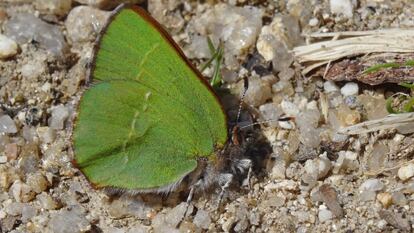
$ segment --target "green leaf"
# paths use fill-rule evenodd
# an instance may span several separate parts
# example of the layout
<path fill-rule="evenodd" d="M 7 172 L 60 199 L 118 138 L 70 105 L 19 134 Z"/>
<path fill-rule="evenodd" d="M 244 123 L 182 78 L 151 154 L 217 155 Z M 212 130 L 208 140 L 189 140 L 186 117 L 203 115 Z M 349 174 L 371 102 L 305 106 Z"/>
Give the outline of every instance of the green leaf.
<path fill-rule="evenodd" d="M 395 97 L 391 96 L 387 98 L 386 101 L 386 108 L 388 112 L 388 113 L 393 114 L 399 113 L 393 109 L 392 105 L 394 98 Z"/>
<path fill-rule="evenodd" d="M 75 161 L 81 170 L 92 183 L 99 187 L 113 187 L 125 189 L 155 191 L 175 184 L 197 167 L 197 159 L 204 157 L 212 160 L 216 160 L 216 151 L 223 147 L 227 140 L 227 128 L 226 117 L 216 96 L 197 70 L 187 61 L 182 52 L 164 30 L 148 15 L 138 7 L 123 8 L 116 14 L 102 35 L 95 58 L 95 65 L 91 72 L 96 83 L 86 90 L 80 102 L 78 115 L 73 135 Z"/>

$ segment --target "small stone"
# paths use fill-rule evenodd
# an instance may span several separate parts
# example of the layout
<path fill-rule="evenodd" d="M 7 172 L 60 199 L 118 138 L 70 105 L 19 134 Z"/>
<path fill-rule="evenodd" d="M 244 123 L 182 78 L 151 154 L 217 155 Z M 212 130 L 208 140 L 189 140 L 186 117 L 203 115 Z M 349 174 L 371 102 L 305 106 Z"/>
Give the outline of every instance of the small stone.
<path fill-rule="evenodd" d="M 355 124 L 359 123 L 361 119 L 361 116 L 358 110 L 351 110 L 347 105 L 343 104 L 339 106 L 338 111 L 338 115 L 341 122 L 341 125 L 346 126 L 354 125 Z"/>
<path fill-rule="evenodd" d="M 9 38 L 4 35 L 0 34 L 0 59 L 4 59 L 9 58 L 17 54 L 18 52 L 18 47 L 17 43 L 13 40 Z"/>
<path fill-rule="evenodd" d="M 72 4 L 72 0 L 35 0 L 35 8 L 41 11 L 45 11 L 51 14 L 53 14 L 59 16 L 64 16 L 70 11 Z"/>
<path fill-rule="evenodd" d="M 323 158 L 318 158 L 311 160 L 307 160 L 304 167 L 307 174 L 314 176 L 317 179 L 321 179 L 325 177 L 328 173 L 332 167 L 332 165 L 329 159 L 325 158 L 321 157 Z"/>
<path fill-rule="evenodd" d="M 51 196 L 44 192 L 40 193 L 42 194 L 37 195 L 37 199 L 39 202 L 42 208 L 49 210 L 54 210 L 58 208 L 59 206 L 59 205 Z"/>
<path fill-rule="evenodd" d="M 133 216 L 137 217 L 141 219 L 147 219 L 148 214 L 152 209 L 145 204 L 141 199 L 137 198 L 132 199 L 130 198 L 123 197 L 116 199 L 111 202 L 108 208 L 108 211 L 111 217 L 119 219 L 120 218 L 130 217 Z"/>
<path fill-rule="evenodd" d="M 412 227 L 408 219 L 403 217 L 401 213 L 396 213 L 391 211 L 385 210 L 380 210 L 379 212 L 379 216 L 383 219 L 389 224 L 396 228 L 401 230 L 405 232 L 411 232 Z"/>
<path fill-rule="evenodd" d="M 370 120 L 380 119 L 386 117 L 388 114 L 386 107 L 387 106 L 386 101 L 383 95 L 378 96 L 374 96 L 367 94 L 363 94 L 358 96 L 358 100 L 364 107 L 367 113 L 367 119 Z"/>
<path fill-rule="evenodd" d="M 357 153 L 350 151 L 340 151 L 338 154 L 338 158 L 335 163 L 334 166 L 333 172 L 334 174 L 338 174 L 341 172 L 350 172 L 358 169 L 359 168 L 358 155 Z"/>
<path fill-rule="evenodd" d="M 282 113 L 281 110 L 276 107 L 275 104 L 271 103 L 267 103 L 265 104 L 260 106 L 259 109 L 260 112 L 264 122 L 269 121 L 267 124 L 275 127 L 278 125 L 278 120 Z"/>
<path fill-rule="evenodd" d="M 281 103 L 281 107 L 284 113 L 289 116 L 297 116 L 299 113 L 299 109 L 297 105 L 289 101 L 285 100 L 284 99 Z"/>
<path fill-rule="evenodd" d="M 271 89 L 269 83 L 260 79 L 259 77 L 255 76 L 254 76 L 250 78 L 249 83 L 249 87 L 247 90 L 245 98 L 245 103 L 255 106 L 259 106 L 263 104 L 269 99 L 271 98 Z"/>
<path fill-rule="evenodd" d="M 398 171 L 398 177 L 403 181 L 405 181 L 409 179 L 414 176 L 414 164 L 412 163 L 409 164 L 405 166 L 402 166 Z"/>
<path fill-rule="evenodd" d="M 309 21 L 308 25 L 312 27 L 318 26 L 319 22 L 320 21 L 316 18 L 311 18 Z"/>
<path fill-rule="evenodd" d="M 55 129 L 60 130 L 64 128 L 66 120 L 68 119 L 69 115 L 69 110 L 66 106 L 62 105 L 61 105 L 54 107 L 52 110 L 51 116 L 48 121 L 49 125 L 52 129 Z"/>
<path fill-rule="evenodd" d="M 10 144 L 6 144 L 4 150 L 5 156 L 6 156 L 8 160 L 13 160 L 17 159 L 19 152 L 19 148 L 17 144 L 15 143 L 8 143 Z"/>
<path fill-rule="evenodd" d="M 34 192 L 39 193 L 43 192 L 44 191 L 48 188 L 49 184 L 45 177 L 40 173 L 38 172 L 36 173 L 32 173 L 28 174 L 27 179 L 26 177 L 26 182 L 31 188 Z"/>
<path fill-rule="evenodd" d="M 3 164 L 7 162 L 8 160 L 7 156 L 0 156 L 0 164 Z"/>
<path fill-rule="evenodd" d="M 21 215 L 22 215 L 21 219 L 23 223 L 27 223 L 28 222 L 37 214 L 37 210 L 33 207 L 28 204 L 25 204 L 22 209 L 22 211 Z"/>
<path fill-rule="evenodd" d="M 284 98 L 286 96 L 290 96 L 294 95 L 295 92 L 293 87 L 290 81 L 281 79 L 280 81 L 272 85 L 272 92 L 280 96 L 280 98 Z M 278 101 L 273 101 L 276 102 Z"/>
<path fill-rule="evenodd" d="M 49 222 L 48 221 L 47 227 L 51 232 L 58 233 L 79 232 L 83 232 L 87 231 L 90 226 L 90 224 L 82 210 L 80 206 L 74 206 L 69 210 L 63 210 L 59 212 L 52 215 Z"/>
<path fill-rule="evenodd" d="M 94 41 L 96 37 L 106 23 L 110 15 L 110 12 L 106 12 L 92 7 L 86 6 L 79 6 L 72 9 L 67 17 L 65 23 L 68 33 L 68 37 L 74 46 L 80 43 L 89 42 Z"/>
<path fill-rule="evenodd" d="M 5 206 L 5 209 L 6 213 L 13 216 L 17 216 L 22 214 L 22 209 L 23 211 L 24 204 L 19 202 L 13 202 Z"/>
<path fill-rule="evenodd" d="M 359 200 L 363 202 L 372 201 L 374 201 L 376 198 L 376 193 L 375 191 L 371 191 L 363 190 L 364 191 L 360 191 L 359 196 Z"/>
<path fill-rule="evenodd" d="M 210 224 L 211 224 L 211 219 L 207 211 L 200 209 L 199 209 L 196 214 L 193 221 L 194 224 L 199 227 L 206 230 L 208 229 Z"/>
<path fill-rule="evenodd" d="M 338 14 L 336 15 L 342 14 L 347 17 L 349 18 L 353 17 L 353 6 L 351 2 L 351 0 L 330 0 L 330 10 L 332 14 Z"/>
<path fill-rule="evenodd" d="M 36 193 L 31 190 L 31 187 L 24 183 L 19 180 L 16 180 L 10 188 L 10 192 L 14 198 L 17 202 L 28 202 L 34 199 Z"/>
<path fill-rule="evenodd" d="M 392 195 L 392 203 L 397 204 L 395 205 L 403 206 L 407 204 L 407 199 L 403 193 L 401 192 L 393 192 Z"/>
<path fill-rule="evenodd" d="M 47 68 L 45 63 L 41 60 L 34 59 L 29 61 L 21 67 L 20 72 L 25 79 L 28 79 L 32 80 L 36 79 L 46 72 L 46 70 Z"/>
<path fill-rule="evenodd" d="M 224 61 L 226 65 L 232 69 L 237 68 L 239 64 L 236 57 L 243 54 L 256 42 L 256 39 L 262 27 L 262 22 L 263 10 L 259 8 L 251 6 L 239 7 L 226 4 L 215 4 L 213 7 L 203 12 L 201 16 L 195 18 L 192 22 L 191 29 L 203 36 L 210 36 L 214 42 L 220 40 L 224 42 L 225 51 L 224 54 Z M 162 7 L 158 14 L 164 12 L 165 7 Z M 162 17 L 159 21 L 163 22 Z"/>
<path fill-rule="evenodd" d="M 152 221 L 152 225 L 154 232 L 162 232 L 175 233 L 179 233 L 179 230 L 174 227 L 167 224 L 165 218 L 165 214 L 161 213 L 160 213 L 156 215 Z"/>
<path fill-rule="evenodd" d="M 321 209 L 320 209 L 318 213 L 318 218 L 320 222 L 325 222 L 329 220 L 333 219 L 334 216 L 331 211 L 330 211 L 325 208 Z"/>
<path fill-rule="evenodd" d="M 4 26 L 5 30 L 5 34 L 20 44 L 24 44 L 29 42 L 33 40 L 37 42 L 40 46 L 53 54 L 57 56 L 62 56 L 67 48 L 67 46 L 63 35 L 59 27 L 45 22 L 38 18 L 32 14 L 28 13 L 19 13 L 14 15 L 11 19 L 6 22 Z"/>
<path fill-rule="evenodd" d="M 274 182 L 267 184 L 264 188 L 265 191 L 278 190 L 284 190 L 293 191 L 298 190 L 299 187 L 297 182 L 296 182 L 292 180 L 283 180 L 281 181 L 277 181 L 275 184 Z"/>
<path fill-rule="evenodd" d="M 46 143 L 51 143 L 55 140 L 56 136 L 56 134 L 55 130 L 50 127 L 38 127 L 37 129 L 37 133 L 41 141 L 41 142 Z"/>
<path fill-rule="evenodd" d="M 227 221 L 224 222 L 221 227 L 224 232 L 231 232 L 233 229 L 236 223 L 236 218 L 232 216 L 233 217 L 228 218 Z"/>
<path fill-rule="evenodd" d="M 384 192 L 383 193 L 379 193 L 377 196 L 377 200 L 386 208 L 388 208 L 392 203 L 393 205 L 392 199 L 392 195 L 390 193 Z"/>
<path fill-rule="evenodd" d="M 280 159 L 281 160 L 276 160 L 276 162 L 274 164 L 270 173 L 270 178 L 273 179 L 285 179 L 286 177 L 286 162 L 284 160 Z"/>
<path fill-rule="evenodd" d="M 117 6 L 122 3 L 128 3 L 135 4 L 143 2 L 143 0 L 74 0 L 77 2 L 95 7 L 102 9 L 110 9 Z"/>
<path fill-rule="evenodd" d="M 324 82 L 324 92 L 327 93 L 337 92 L 339 91 L 339 87 L 332 81 L 331 80 Z"/>
<path fill-rule="evenodd" d="M 384 188 L 384 184 L 378 179 L 369 179 L 362 183 L 359 189 L 362 191 L 364 190 L 368 191 L 372 191 L 377 192 L 375 191 L 380 191 Z"/>
<path fill-rule="evenodd" d="M 189 204 L 186 202 L 182 202 L 171 210 L 165 215 L 165 220 L 170 226 L 177 227 L 183 219 L 184 218 L 184 214 L 187 212 L 187 208 L 189 208 Z"/>
<path fill-rule="evenodd" d="M 9 133 L 14 134 L 12 133 L 17 133 L 17 128 L 15 123 L 12 118 L 9 117 L 11 116 L 5 115 L 1 116 L 0 117 L 0 133 Z"/>
<path fill-rule="evenodd" d="M 374 143 L 373 149 L 371 155 L 368 160 L 368 165 L 369 171 L 377 171 L 382 168 L 383 168 L 387 157 L 388 152 L 389 153 L 389 147 L 381 143 L 376 143 L 375 145 Z"/>
<path fill-rule="evenodd" d="M 359 89 L 358 83 L 348 82 L 341 88 L 341 94 L 344 96 L 349 96 L 358 95 Z"/>

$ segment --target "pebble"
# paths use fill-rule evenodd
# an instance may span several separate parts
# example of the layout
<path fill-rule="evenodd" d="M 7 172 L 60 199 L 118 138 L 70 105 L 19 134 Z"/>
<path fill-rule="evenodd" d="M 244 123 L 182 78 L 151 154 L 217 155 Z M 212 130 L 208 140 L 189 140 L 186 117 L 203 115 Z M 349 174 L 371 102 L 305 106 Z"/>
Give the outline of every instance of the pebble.
<path fill-rule="evenodd" d="M 40 59 L 35 59 L 29 61 L 21 67 L 20 72 L 25 79 L 29 79 L 33 80 L 36 79 L 46 72 L 47 68 L 45 63 Z"/>
<path fill-rule="evenodd" d="M 89 6 L 79 6 L 72 9 L 66 19 L 65 24 L 68 34 L 68 38 L 75 47 L 79 43 L 90 42 L 94 41 L 97 35 L 101 30 L 106 23 L 110 15 L 110 12 L 103 11 Z"/>
<path fill-rule="evenodd" d="M 359 163 L 357 159 L 358 158 L 358 154 L 354 152 L 350 151 L 341 151 L 339 152 L 338 153 L 338 158 L 335 163 L 334 166 L 333 172 L 334 174 L 338 174 L 342 172 L 348 172 L 359 169 Z"/>
<path fill-rule="evenodd" d="M 282 113 L 280 109 L 278 109 L 276 105 L 272 103 L 267 103 L 262 105 L 259 108 L 259 110 L 262 116 L 264 122 L 265 121 L 270 121 L 266 123 L 268 124 L 268 125 L 276 127 L 278 124 L 278 120 Z"/>
<path fill-rule="evenodd" d="M 65 16 L 70 10 L 72 6 L 72 0 L 35 0 L 35 4 L 36 9 L 40 11 L 47 12 L 54 15 L 61 16 Z"/>
<path fill-rule="evenodd" d="M 404 232 L 411 232 L 412 227 L 408 219 L 403 217 L 401 213 L 396 213 L 392 211 L 384 210 L 380 210 L 379 212 L 379 216 L 383 219 L 389 224 L 393 226 L 398 229 L 402 230 Z"/>
<path fill-rule="evenodd" d="M 55 130 L 50 127 L 38 127 L 37 130 L 36 130 L 40 140 L 44 143 L 50 143 L 54 142 L 56 137 L 56 133 Z"/>
<path fill-rule="evenodd" d="M 69 108 L 63 105 L 59 105 L 53 108 L 52 107 L 52 111 L 51 116 L 48 121 L 50 128 L 58 130 L 60 130 L 64 128 L 65 123 L 69 116 Z"/>
<path fill-rule="evenodd" d="M 325 157 L 320 157 L 322 158 L 316 158 L 312 160 L 307 160 L 304 167 L 306 172 L 309 174 L 315 175 L 317 179 L 321 179 L 325 177 L 328 173 L 332 167 L 330 160 Z"/>
<path fill-rule="evenodd" d="M 6 163 L 8 159 L 7 160 L 7 156 L 0 156 L 0 164 L 2 164 Z"/>
<path fill-rule="evenodd" d="M 124 197 L 122 197 L 112 201 L 109 206 L 108 209 L 109 214 L 114 218 L 122 218 L 134 216 L 143 219 L 147 219 L 148 214 L 152 209 L 146 205 L 145 204 L 141 199 L 137 198 L 133 199 Z M 78 191 L 74 191 L 78 193 L 80 192 Z"/>
<path fill-rule="evenodd" d="M 4 35 L 0 34 L 0 59 L 4 59 L 9 58 L 17 54 L 18 52 L 18 47 L 17 43 L 13 40 Z"/>
<path fill-rule="evenodd" d="M 11 117 L 7 115 L 2 115 L 4 116 L 0 116 L 0 133 L 11 133 L 9 134 L 17 133 L 17 128 L 15 123 Z"/>
<path fill-rule="evenodd" d="M 40 205 L 43 209 L 52 210 L 58 209 L 59 205 L 51 196 L 44 192 L 40 193 L 42 194 L 37 195 L 37 200 L 39 201 Z"/>
<path fill-rule="evenodd" d="M 271 88 L 268 82 L 261 80 L 258 76 L 254 76 L 249 79 L 249 87 L 246 93 L 245 99 L 245 103 L 255 106 L 259 106 L 263 104 L 269 99 L 270 99 L 272 95 L 271 92 Z"/>
<path fill-rule="evenodd" d="M 347 82 L 341 89 L 341 94 L 344 96 L 348 96 L 357 95 L 359 91 L 359 87 L 357 83 L 351 82 Z"/>
<path fill-rule="evenodd" d="M 185 213 L 187 212 L 187 208 L 189 208 L 189 204 L 186 202 L 182 202 L 171 210 L 165 215 L 165 220 L 169 225 L 173 227 L 177 227 L 184 218 Z"/>
<path fill-rule="evenodd" d="M 254 44 L 262 26 L 263 10 L 252 6 L 239 7 L 226 4 L 215 4 L 214 7 L 202 13 L 201 17 L 196 17 L 193 21 L 193 29 L 199 34 L 205 36 L 210 35 L 213 41 L 217 41 L 219 40 L 224 41 L 224 47 L 226 48 L 224 58 L 226 65 L 232 68 L 240 66 L 238 64 L 237 57 L 243 53 Z"/>
<path fill-rule="evenodd" d="M 9 160 L 13 160 L 17 159 L 19 152 L 19 148 L 17 144 L 15 143 L 8 143 L 10 144 L 6 144 L 4 150 L 5 155 L 8 159 Z"/>
<path fill-rule="evenodd" d="M 11 186 L 9 191 L 17 202 L 27 202 L 33 200 L 33 199 L 35 196 L 35 192 L 32 191 L 31 187 L 24 183 L 19 180 L 16 180 Z"/>
<path fill-rule="evenodd" d="M 320 222 L 325 222 L 329 220 L 333 219 L 334 216 L 332 212 L 325 208 L 323 208 L 319 210 L 318 214 L 318 218 Z"/>
<path fill-rule="evenodd" d="M 362 183 L 359 189 L 362 191 L 364 190 L 368 191 L 372 191 L 377 192 L 375 191 L 380 191 L 385 187 L 381 180 L 377 179 L 369 179 Z"/>
<path fill-rule="evenodd" d="M 281 107 L 284 113 L 289 116 L 297 116 L 299 113 L 299 109 L 297 105 L 292 102 L 287 100 L 283 100 L 281 103 Z"/>
<path fill-rule="evenodd" d="M 403 181 L 405 181 L 409 179 L 414 176 L 414 164 L 412 163 L 409 164 L 405 166 L 402 166 L 398 171 L 398 177 Z"/>
<path fill-rule="evenodd" d="M 34 192 L 39 193 L 43 192 L 44 191 L 48 188 L 49 184 L 47 180 L 40 172 L 35 172 L 37 173 L 31 173 L 27 175 L 26 180 L 27 185 L 29 185 Z"/>
<path fill-rule="evenodd" d="M 339 14 L 343 14 L 345 16 L 349 18 L 353 17 L 353 6 L 351 0 L 330 0 L 330 9 L 331 13 L 339 15 Z"/>
<path fill-rule="evenodd" d="M 392 204 L 393 204 L 392 194 L 391 196 L 391 194 L 386 192 L 382 192 L 377 195 L 377 200 L 386 208 L 387 208 Z"/>
<path fill-rule="evenodd" d="M 208 229 L 210 224 L 211 224 L 211 219 L 207 211 L 200 209 L 199 209 L 196 214 L 194 218 L 193 223 L 197 226 L 205 230 L 207 230 Z"/>
<path fill-rule="evenodd" d="M 285 161 L 280 159 L 281 160 L 276 160 L 276 162 L 274 164 L 270 173 L 270 178 L 274 180 L 275 179 L 285 179 L 286 177 L 286 163 Z"/>
<path fill-rule="evenodd" d="M 23 223 L 26 223 L 30 221 L 37 213 L 37 209 L 33 207 L 28 204 L 24 204 L 23 208 L 22 209 L 22 215 L 21 219 Z"/>
<path fill-rule="evenodd" d="M 316 18 L 311 18 L 309 21 L 308 25 L 312 27 L 314 27 L 318 25 L 319 24 L 319 20 Z"/>
<path fill-rule="evenodd" d="M 28 13 L 18 13 L 9 20 L 4 24 L 5 34 L 20 44 L 24 44 L 29 42 L 33 40 L 39 43 L 40 46 L 50 52 L 54 55 L 58 56 L 62 56 L 67 48 L 67 46 L 63 35 L 59 27 L 45 22 L 38 18 L 32 14 Z"/>
<path fill-rule="evenodd" d="M 51 215 L 50 221 L 48 222 L 47 226 L 51 232 L 58 233 L 78 232 L 82 232 L 87 231 L 90 226 L 89 222 L 82 211 L 80 206 L 74 206 L 67 210 L 62 210 L 55 214 Z"/>
<path fill-rule="evenodd" d="M 337 87 L 336 83 L 330 80 L 325 82 L 324 83 L 323 88 L 324 86 L 324 91 L 325 93 L 329 93 L 338 92 L 340 90 L 338 86 Z"/>

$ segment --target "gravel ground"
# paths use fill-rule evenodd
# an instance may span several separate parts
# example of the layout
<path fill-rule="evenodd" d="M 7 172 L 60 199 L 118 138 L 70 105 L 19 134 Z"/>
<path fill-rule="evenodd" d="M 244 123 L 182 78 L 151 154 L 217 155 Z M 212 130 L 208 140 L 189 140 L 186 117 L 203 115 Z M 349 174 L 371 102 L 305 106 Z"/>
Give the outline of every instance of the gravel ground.
<path fill-rule="evenodd" d="M 273 120 L 282 115 L 295 117 L 293 121 L 266 123 L 255 129 L 267 142 L 254 146 L 249 153 L 256 158 L 257 168 L 248 185 L 235 185 L 226 194 L 222 203 L 218 205 L 218 190 L 198 194 L 188 206 L 184 201 L 187 193 L 174 193 L 168 196 L 146 195 L 134 197 L 119 196 L 113 197 L 92 188 L 80 172 L 71 165 L 72 156 L 70 136 L 75 107 L 82 93 L 95 39 L 114 6 L 121 1 L 89 0 L 34 0 L 2 0 L 0 7 L 0 232 L 203 232 L 411 232 L 414 219 L 414 163 L 404 163 L 414 158 L 414 126 L 351 136 L 335 133 L 339 128 L 386 116 L 385 99 L 395 91 L 395 84 L 371 86 L 355 82 L 334 82 L 324 80 L 320 77 L 303 77 L 300 72 L 302 68 L 289 51 L 296 46 L 311 42 L 300 35 L 315 32 L 330 32 L 356 30 L 369 30 L 394 27 L 402 28 L 414 26 L 414 5 L 400 1 L 376 0 L 369 1 L 333 0 L 327 1 L 307 0 L 261 1 L 257 0 L 201 1 L 148 1 L 148 10 L 171 34 L 194 64 L 200 65 L 211 56 L 205 39 L 209 35 L 214 42 L 224 41 L 224 64 L 221 70 L 226 87 L 237 97 L 241 93 L 244 77 L 249 78 L 249 88 L 245 101 L 255 118 L 260 121 Z M 203 72 L 206 77 L 212 76 L 213 68 Z"/>

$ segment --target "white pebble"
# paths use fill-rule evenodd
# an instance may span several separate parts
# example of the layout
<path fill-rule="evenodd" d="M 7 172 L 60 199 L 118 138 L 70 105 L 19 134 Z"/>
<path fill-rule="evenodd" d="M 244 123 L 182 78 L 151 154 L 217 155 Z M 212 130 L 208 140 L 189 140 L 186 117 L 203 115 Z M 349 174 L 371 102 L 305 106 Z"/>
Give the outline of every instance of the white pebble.
<path fill-rule="evenodd" d="M 341 94 L 344 96 L 350 96 L 357 95 L 359 91 L 359 88 L 357 83 L 351 82 L 347 82 L 341 89 Z"/>
<path fill-rule="evenodd" d="M 13 40 L 1 34 L 0 35 L 0 59 L 5 59 L 13 56 L 16 55 L 18 51 L 18 47 L 17 43 Z"/>
<path fill-rule="evenodd" d="M 384 184 L 378 179 L 367 179 L 362 185 L 361 183 L 360 190 L 362 191 L 366 190 L 367 191 L 379 191 L 383 189 L 384 188 Z"/>
<path fill-rule="evenodd" d="M 283 100 L 281 103 L 281 107 L 284 113 L 289 116 L 297 116 L 299 114 L 299 110 L 298 106 L 291 102 L 286 100 Z"/>
<path fill-rule="evenodd" d="M 407 180 L 414 176 L 414 164 L 412 163 L 411 163 L 407 165 L 400 168 L 399 167 L 398 173 L 398 177 L 403 181 Z"/>
<path fill-rule="evenodd" d="M 325 93 L 330 93 L 339 91 L 339 88 L 333 81 L 329 80 L 330 81 L 326 81 L 323 86 L 324 86 L 324 89 Z"/>
<path fill-rule="evenodd" d="M 14 121 L 7 115 L 2 115 L 4 116 L 0 116 L 0 133 L 16 133 L 17 131 L 17 129 Z"/>
<path fill-rule="evenodd" d="M 324 222 L 329 220 L 333 218 L 333 216 L 332 212 L 326 209 L 320 209 L 318 213 L 318 217 L 320 222 Z"/>
<path fill-rule="evenodd" d="M 330 0 L 330 7 L 331 13 L 336 14 L 342 14 L 347 17 L 350 18 L 353 16 L 353 7 L 351 1 L 352 0 Z"/>
<path fill-rule="evenodd" d="M 7 156 L 0 156 L 0 164 L 6 163 L 7 161 Z"/>

